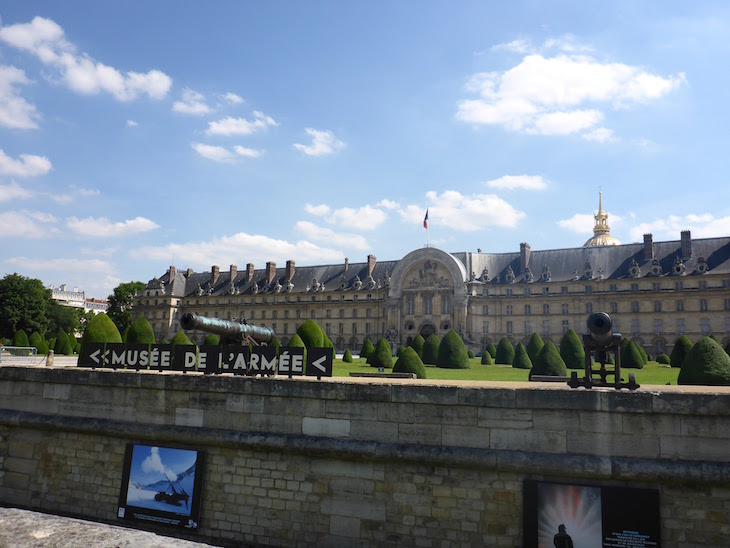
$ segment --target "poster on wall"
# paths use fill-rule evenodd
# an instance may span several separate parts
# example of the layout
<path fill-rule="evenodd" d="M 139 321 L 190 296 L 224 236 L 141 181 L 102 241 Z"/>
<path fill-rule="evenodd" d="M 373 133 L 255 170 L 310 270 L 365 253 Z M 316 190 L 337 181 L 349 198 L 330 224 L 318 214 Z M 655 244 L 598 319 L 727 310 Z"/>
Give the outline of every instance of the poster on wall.
<path fill-rule="evenodd" d="M 183 528 L 194 531 L 198 528 L 205 454 L 197 450 L 128 443 L 126 449 L 124 467 L 119 499 L 118 517 L 122 519 L 160 523 Z"/>
<path fill-rule="evenodd" d="M 524 481 L 524 546 L 540 548 L 648 548 L 661 546 L 660 537 L 659 497 L 658 489 L 651 489 L 608 486 L 576 485 L 529 480 Z"/>

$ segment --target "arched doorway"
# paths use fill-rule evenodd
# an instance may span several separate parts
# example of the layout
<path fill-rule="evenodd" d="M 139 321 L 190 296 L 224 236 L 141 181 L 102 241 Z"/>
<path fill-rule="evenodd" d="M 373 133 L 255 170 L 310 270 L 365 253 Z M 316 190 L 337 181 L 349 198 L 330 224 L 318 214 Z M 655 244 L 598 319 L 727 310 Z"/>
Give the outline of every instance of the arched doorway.
<path fill-rule="evenodd" d="M 436 329 L 434 325 L 431 322 L 424 324 L 421 328 L 419 332 L 424 339 L 428 338 L 429 335 L 434 334 L 436 333 Z"/>

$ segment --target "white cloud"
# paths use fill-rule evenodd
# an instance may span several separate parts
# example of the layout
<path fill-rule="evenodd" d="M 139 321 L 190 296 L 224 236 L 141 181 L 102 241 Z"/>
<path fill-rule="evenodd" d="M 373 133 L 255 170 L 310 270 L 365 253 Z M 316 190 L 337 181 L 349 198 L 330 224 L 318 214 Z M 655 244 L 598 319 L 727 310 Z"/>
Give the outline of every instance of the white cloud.
<path fill-rule="evenodd" d="M 75 274 L 81 272 L 90 273 L 109 273 L 113 271 L 113 265 L 109 262 L 96 259 L 91 259 L 85 260 L 70 258 L 41 258 L 16 257 L 5 260 L 5 262 L 24 270 L 61 272 Z"/>
<path fill-rule="evenodd" d="M 579 234 L 591 234 L 594 224 L 594 216 L 589 214 L 574 214 L 571 218 L 558 221 L 558 226 Z"/>
<path fill-rule="evenodd" d="M 31 212 L 22 210 L 20 211 L 9 211 L 0 213 L 0 235 L 3 237 L 19 237 L 39 239 L 48 237 L 50 233 L 56 232 L 52 227 L 46 226 L 55 222 L 55 217 L 45 214 Z"/>
<path fill-rule="evenodd" d="M 32 197 L 33 193 L 23 188 L 14 181 L 7 185 L 0 185 L 0 202 L 4 202 L 19 199 L 27 199 Z"/>
<path fill-rule="evenodd" d="M 83 197 L 91 197 L 98 196 L 102 193 L 97 189 L 90 189 L 79 187 L 75 185 L 71 185 L 71 189 L 73 193 L 77 193 Z"/>
<path fill-rule="evenodd" d="M 517 39 L 508 43 L 500 44 L 490 47 L 491 51 L 506 51 L 513 52 L 521 54 L 525 54 L 533 51 L 533 47 L 530 41 L 526 39 Z"/>
<path fill-rule="evenodd" d="M 283 265 L 287 259 L 295 259 L 299 262 L 341 261 L 344 255 L 341 251 L 327 247 L 321 247 L 307 240 L 300 240 L 294 243 L 262 235 L 238 233 L 233 235 L 204 241 L 146 247 L 137 250 L 136 255 L 144 259 L 167 262 L 172 255 L 180 263 L 199 268 L 208 268 L 214 264 L 235 264 L 239 257 L 246 257 L 249 262 L 263 266 L 266 261 L 273 261 Z"/>
<path fill-rule="evenodd" d="M 386 199 L 384 199 L 379 202 L 376 205 L 383 208 L 391 210 L 395 210 L 399 208 L 400 207 L 398 203 L 394 201 Z"/>
<path fill-rule="evenodd" d="M 0 39 L 9 45 L 36 55 L 45 65 L 53 67 L 59 71 L 61 79 L 69 89 L 82 94 L 97 94 L 105 91 L 121 101 L 130 101 L 144 94 L 154 99 L 161 99 L 166 96 L 172 84 L 170 77 L 158 70 L 151 70 L 145 73 L 130 71 L 123 74 L 118 70 L 95 60 L 87 54 L 77 52 L 76 47 L 65 39 L 63 29 L 52 20 L 37 16 L 30 22 L 0 27 Z"/>
<path fill-rule="evenodd" d="M 218 162 L 232 162 L 234 157 L 232 153 L 224 147 L 218 146 L 208 145 L 200 143 L 191 143 L 191 147 L 200 155 L 204 158 Z"/>
<path fill-rule="evenodd" d="M 582 133 L 582 137 L 587 140 L 595 141 L 603 143 L 604 142 L 616 141 L 617 139 L 614 137 L 613 130 L 604 127 L 600 127 L 590 131 L 583 134 Z"/>
<path fill-rule="evenodd" d="M 296 232 L 306 238 L 316 241 L 325 242 L 332 245 L 361 250 L 371 249 L 367 239 L 361 235 L 350 233 L 338 233 L 328 228 L 322 227 L 313 223 L 305 221 L 298 221 L 294 227 Z"/>
<path fill-rule="evenodd" d="M 710 214 L 689 214 L 684 216 L 670 215 L 666 218 L 641 223 L 630 229 L 630 235 L 633 241 L 641 241 L 643 234 L 650 233 L 654 234 L 656 239 L 663 239 L 674 240 L 679 239 L 682 230 L 690 230 L 693 238 L 705 238 L 725 236 L 730 232 L 730 216 L 717 218 Z"/>
<path fill-rule="evenodd" d="M 506 175 L 497 179 L 491 180 L 486 183 L 489 188 L 512 190 L 518 189 L 535 190 L 543 190 L 547 188 L 547 183 L 542 176 L 536 176 L 520 175 L 516 176 Z"/>
<path fill-rule="evenodd" d="M 387 219 L 387 214 L 379 209 L 367 205 L 357 209 L 351 208 L 341 208 L 334 211 L 331 215 L 329 220 L 339 225 L 360 230 L 374 230 L 384 223 Z"/>
<path fill-rule="evenodd" d="M 34 105 L 29 103 L 19 95 L 17 87 L 23 85 L 30 83 L 26 76 L 24 71 L 12 66 L 0 66 L 0 125 L 12 129 L 34 129 L 38 128 L 37 121 L 40 117 Z"/>
<path fill-rule="evenodd" d="M 183 114 L 194 115 L 203 115 L 211 112 L 211 108 L 205 103 L 205 99 L 203 95 L 188 88 L 185 88 L 182 93 L 182 100 L 173 102 L 173 111 Z"/>
<path fill-rule="evenodd" d="M 641 68 L 614 62 L 603 62 L 583 53 L 588 50 L 573 39 L 565 38 L 544 44 L 543 49 L 559 48 L 562 52 L 550 58 L 536 52 L 525 56 L 519 64 L 503 72 L 477 73 L 470 78 L 465 87 L 466 91 L 479 96 L 464 99 L 458 103 L 456 118 L 465 122 L 480 125 L 499 125 L 509 130 L 544 135 L 564 135 L 587 132 L 586 138 L 606 142 L 607 130 L 598 127 L 605 117 L 605 110 L 627 107 L 657 99 L 676 89 L 686 81 L 683 73 L 666 77 L 650 73 Z M 524 41 L 517 41 L 500 48 L 527 51 L 529 44 Z M 595 133 L 599 128 L 605 131 Z"/>
<path fill-rule="evenodd" d="M 442 226 L 460 231 L 470 232 L 486 229 L 490 227 L 515 227 L 520 221 L 526 217 L 525 213 L 517 210 L 509 203 L 493 194 L 483 194 L 463 195 L 457 191 L 446 191 L 440 194 L 434 191 L 428 191 L 426 195 L 429 213 L 429 227 Z M 405 222 L 416 225 L 422 225 L 426 207 L 422 205 L 410 205 L 399 212 Z"/>
<path fill-rule="evenodd" d="M 305 206 L 305 210 L 306 212 L 316 216 L 324 216 L 330 213 L 330 208 L 327 204 L 316 205 L 308 204 L 308 202 Z"/>
<path fill-rule="evenodd" d="M 310 145 L 298 144 L 294 144 L 293 147 L 307 155 L 312 156 L 319 156 L 333 154 L 347 146 L 343 142 L 338 140 L 330 130 L 318 130 L 311 128 L 306 128 L 306 133 L 312 137 L 312 142 Z"/>
<path fill-rule="evenodd" d="M 136 127 L 139 125 L 136 121 L 129 119 L 126 123 L 128 127 Z"/>
<path fill-rule="evenodd" d="M 255 158 L 259 157 L 263 155 L 263 151 L 244 147 L 237 144 L 234 148 L 235 153 L 241 156 L 249 158 Z"/>
<path fill-rule="evenodd" d="M 210 122 L 205 134 L 212 135 L 222 135 L 226 136 L 237 135 L 250 135 L 257 131 L 264 130 L 270 127 L 279 125 L 275 120 L 259 111 L 254 111 L 254 120 L 248 120 L 244 118 L 239 118 L 227 117 L 218 121 Z"/>
<path fill-rule="evenodd" d="M 224 101 L 230 104 L 237 105 L 235 104 L 240 104 L 244 102 L 244 99 L 238 95 L 234 93 L 230 92 L 228 92 L 221 97 Z"/>
<path fill-rule="evenodd" d="M 51 163 L 46 157 L 26 154 L 20 154 L 19 160 L 13 159 L 6 155 L 4 151 L 0 148 L 0 175 L 24 177 L 29 177 L 43 175 L 49 172 L 52 167 Z"/>
<path fill-rule="evenodd" d="M 123 237 L 151 231 L 160 227 L 152 221 L 142 217 L 115 223 L 104 217 L 98 218 L 88 217 L 90 218 L 81 219 L 74 217 L 69 217 L 66 222 L 67 228 L 76 233 L 83 236 L 106 237 Z"/>

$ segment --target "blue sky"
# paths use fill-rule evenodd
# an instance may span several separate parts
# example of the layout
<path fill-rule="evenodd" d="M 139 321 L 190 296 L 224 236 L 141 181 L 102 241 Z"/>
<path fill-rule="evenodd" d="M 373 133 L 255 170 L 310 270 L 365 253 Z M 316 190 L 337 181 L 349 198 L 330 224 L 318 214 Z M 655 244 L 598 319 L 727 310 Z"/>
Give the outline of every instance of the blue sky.
<path fill-rule="evenodd" d="M 393 260 L 427 244 L 449 251 L 517 252 L 521 241 L 538 250 L 580 246 L 591 234 L 600 187 L 613 235 L 626 244 L 652 231 L 655 241 L 675 239 L 687 228 L 695 238 L 730 235 L 730 204 L 727 198 L 729 101 L 730 3 L 655 1 L 376 2 L 28 1 L 8 0 L 0 5 L 0 270 L 84 289 L 90 297 L 105 298 L 118 283 L 159 277 L 173 263 L 180 269 L 210 270 L 211 265 L 264 268 L 266 261 L 304 265 L 364 261 L 370 252 L 380 260 Z M 429 232 L 422 227 L 425 209 L 429 208 Z"/>

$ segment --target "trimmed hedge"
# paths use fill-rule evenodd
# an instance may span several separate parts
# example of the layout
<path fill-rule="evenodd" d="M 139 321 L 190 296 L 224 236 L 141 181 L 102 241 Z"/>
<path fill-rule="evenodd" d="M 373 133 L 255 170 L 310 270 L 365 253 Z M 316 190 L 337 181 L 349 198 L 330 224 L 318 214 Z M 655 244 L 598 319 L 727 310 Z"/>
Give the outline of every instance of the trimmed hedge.
<path fill-rule="evenodd" d="M 37 349 L 37 355 L 47 355 L 49 350 L 48 344 L 41 336 L 37 331 L 34 331 L 29 338 L 29 344 Z"/>
<path fill-rule="evenodd" d="M 403 344 L 399 345 L 396 351 L 396 356 L 397 358 L 400 357 L 405 350 L 406 348 Z"/>
<path fill-rule="evenodd" d="M 194 345 L 194 343 L 192 342 L 184 331 L 180 330 L 175 335 L 172 339 L 171 343 L 174 347 L 178 345 Z"/>
<path fill-rule="evenodd" d="M 474 352 L 473 351 L 469 349 L 467 352 L 468 358 L 472 359 L 476 357 Z"/>
<path fill-rule="evenodd" d="M 20 347 L 29 347 L 30 345 L 28 337 L 26 333 L 22 328 L 17 332 L 16 332 L 13 338 L 11 346 Z"/>
<path fill-rule="evenodd" d="M 380 367 L 391 369 L 393 366 L 393 361 L 391 345 L 384 337 L 381 337 L 375 347 L 374 352 L 370 354 L 367 362 L 373 367 L 381 368 Z"/>
<path fill-rule="evenodd" d="M 585 365 L 585 351 L 580 339 L 575 331 L 571 328 L 562 336 L 560 343 L 560 355 L 568 369 L 584 369 Z"/>
<path fill-rule="evenodd" d="M 320 348 L 325 347 L 325 341 L 326 337 L 324 332 L 320 326 L 314 321 L 310 319 L 306 319 L 300 326 L 296 333 L 299 335 L 307 348 Z"/>
<path fill-rule="evenodd" d="M 351 353 L 349 349 L 346 349 L 343 356 L 343 362 L 347 363 L 351 363 L 354 361 Z"/>
<path fill-rule="evenodd" d="M 567 369 L 563 361 L 555 344 L 550 341 L 548 341 L 540 352 L 529 374 L 530 380 L 534 375 L 549 376 L 567 376 Z"/>
<path fill-rule="evenodd" d="M 710 337 L 703 337 L 693 346 L 687 355 L 678 376 L 678 385 L 700 385 L 725 386 L 730 385 L 730 358 L 721 345 Z"/>
<path fill-rule="evenodd" d="M 500 364 L 512 365 L 514 359 L 515 353 L 514 348 L 510 341 L 504 336 L 499 342 L 496 350 L 495 363 Z"/>
<path fill-rule="evenodd" d="M 684 335 L 682 335 L 675 341 L 673 350 L 670 354 L 670 363 L 671 367 L 682 367 L 684 360 L 692 347 L 692 343 L 689 338 Z"/>
<path fill-rule="evenodd" d="M 393 373 L 415 373 L 418 379 L 426 379 L 426 369 L 421 359 L 413 347 L 408 347 L 403 352 L 396 362 L 393 368 Z"/>
<path fill-rule="evenodd" d="M 533 364 L 543 347 L 544 347 L 544 343 L 540 336 L 536 333 L 533 333 L 530 338 L 526 347 L 526 350 L 530 359 Z"/>
<path fill-rule="evenodd" d="M 460 369 L 465 369 L 469 368 L 469 356 L 463 340 L 455 330 L 451 329 L 444 337 L 441 341 L 438 349 L 438 353 L 436 361 L 436 365 L 441 368 Z"/>
<path fill-rule="evenodd" d="M 73 355 L 73 347 L 71 342 L 67 334 L 60 328 L 56 339 L 55 352 L 58 355 L 64 355 L 68 356 Z M 75 340 L 74 345 L 75 347 Z"/>
<path fill-rule="evenodd" d="M 520 341 L 515 348 L 515 354 L 512 365 L 513 368 L 526 369 L 531 369 L 533 365 L 531 360 L 524 345 Z"/>
<path fill-rule="evenodd" d="M 421 357 L 424 364 L 436 365 L 438 356 L 438 352 L 440 343 L 438 336 L 432 333 L 428 337 L 425 342 L 423 349 L 423 352 Z"/>
<path fill-rule="evenodd" d="M 656 358 L 656 362 L 660 364 L 669 365 L 670 365 L 671 361 L 669 356 L 663 353 L 659 354 Z"/>
<path fill-rule="evenodd" d="M 132 323 L 127 332 L 126 343 L 132 343 L 155 344 L 156 342 L 153 329 L 148 320 L 143 315 L 138 318 Z"/>
<path fill-rule="evenodd" d="M 497 350 L 494 344 L 493 343 L 489 343 L 486 348 L 486 350 L 490 355 L 493 360 L 496 358 L 496 350 Z"/>
<path fill-rule="evenodd" d="M 367 336 L 359 353 L 359 357 L 367 360 L 372 352 L 376 349 L 368 337 Z"/>
<path fill-rule="evenodd" d="M 425 340 L 419 332 L 414 338 L 409 346 L 414 349 L 420 358 L 422 359 L 423 353 L 423 349 L 425 342 Z"/>
<path fill-rule="evenodd" d="M 483 365 L 493 365 L 493 360 L 490 353 L 486 351 L 485 351 L 483 355 L 482 354 L 481 363 Z"/>
<path fill-rule="evenodd" d="M 638 345 L 630 340 L 621 352 L 621 368 L 634 369 L 642 369 L 645 363 Z"/>
<path fill-rule="evenodd" d="M 102 312 L 94 316 L 87 324 L 81 341 L 82 349 L 84 344 L 89 343 L 122 343 L 121 334 L 112 320 L 108 317 L 106 313 Z"/>

